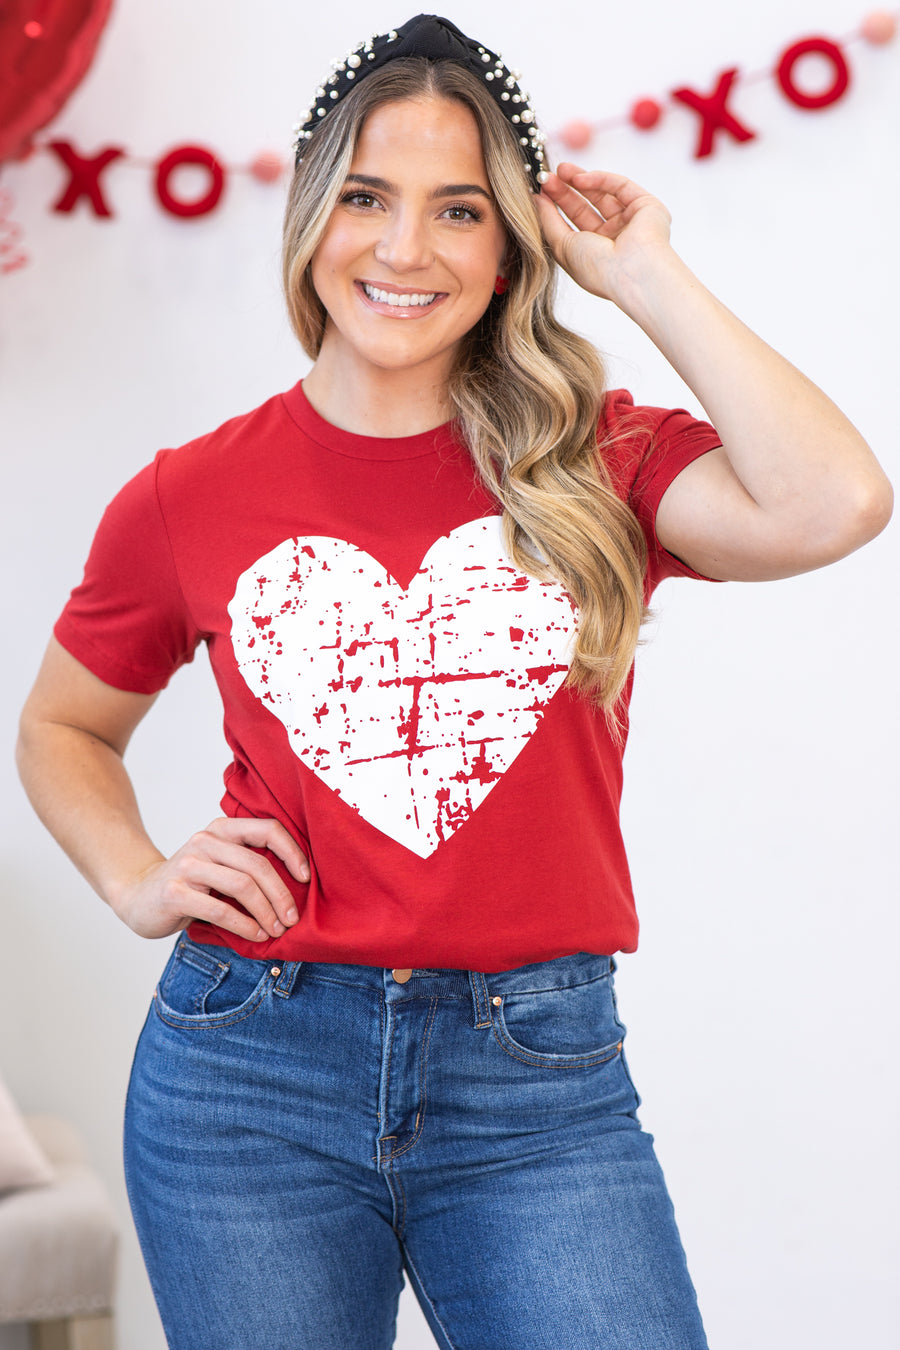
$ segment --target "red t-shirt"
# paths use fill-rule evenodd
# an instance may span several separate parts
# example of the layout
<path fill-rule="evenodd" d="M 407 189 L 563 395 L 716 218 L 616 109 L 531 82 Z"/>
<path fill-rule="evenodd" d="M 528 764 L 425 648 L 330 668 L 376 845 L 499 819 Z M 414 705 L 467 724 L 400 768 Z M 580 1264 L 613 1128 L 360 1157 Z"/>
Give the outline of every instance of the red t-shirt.
<path fill-rule="evenodd" d="M 205 640 L 224 705 L 224 732 L 234 758 L 225 771 L 225 814 L 279 819 L 308 853 L 312 880 L 302 887 L 272 858 L 296 898 L 301 920 L 280 938 L 256 944 L 196 921 L 190 936 L 256 957 L 495 971 L 580 951 L 607 954 L 636 947 L 637 922 L 619 822 L 622 756 L 601 713 L 563 687 L 575 628 L 574 604 L 560 583 L 538 581 L 513 566 L 503 552 L 497 504 L 484 491 L 451 424 L 406 438 L 373 438 L 335 429 L 312 409 L 299 385 L 178 450 L 162 452 L 121 491 L 102 518 L 81 585 L 74 591 L 54 631 L 65 648 L 107 684 L 134 692 L 156 693 Z M 719 443 L 715 430 L 684 412 L 633 407 L 628 394 L 618 390 L 605 400 L 605 427 L 616 436 L 610 470 L 645 530 L 649 548 L 648 595 L 664 576 L 696 574 L 660 547 L 653 528 L 658 501 L 681 468 Z"/>

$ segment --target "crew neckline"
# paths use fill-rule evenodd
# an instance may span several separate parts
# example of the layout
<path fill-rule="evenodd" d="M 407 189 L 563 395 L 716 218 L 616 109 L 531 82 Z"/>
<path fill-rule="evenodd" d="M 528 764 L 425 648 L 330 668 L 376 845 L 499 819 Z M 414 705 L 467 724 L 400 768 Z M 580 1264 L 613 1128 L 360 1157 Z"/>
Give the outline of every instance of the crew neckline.
<path fill-rule="evenodd" d="M 418 458 L 459 445 L 455 422 L 451 420 L 421 433 L 402 437 L 375 437 L 358 434 L 336 427 L 321 416 L 310 403 L 300 382 L 283 394 L 282 398 L 288 414 L 304 434 L 325 450 L 353 458 L 369 460 L 398 460 Z"/>

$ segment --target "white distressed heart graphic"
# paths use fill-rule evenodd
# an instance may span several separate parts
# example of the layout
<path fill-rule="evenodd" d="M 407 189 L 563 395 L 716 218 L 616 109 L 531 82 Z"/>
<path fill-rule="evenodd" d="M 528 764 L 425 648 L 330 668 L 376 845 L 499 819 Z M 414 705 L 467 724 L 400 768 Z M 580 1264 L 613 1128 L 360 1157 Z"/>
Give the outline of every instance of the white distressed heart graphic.
<path fill-rule="evenodd" d="M 285 540 L 241 575 L 229 606 L 234 654 L 246 684 L 285 725 L 292 750 L 305 765 L 372 825 L 424 859 L 470 818 L 533 735 L 547 704 L 567 675 L 576 622 L 574 603 L 560 583 L 538 581 L 512 565 L 503 549 L 499 516 L 469 522 L 436 541 L 405 591 L 368 553 L 338 538 L 319 536 Z"/>

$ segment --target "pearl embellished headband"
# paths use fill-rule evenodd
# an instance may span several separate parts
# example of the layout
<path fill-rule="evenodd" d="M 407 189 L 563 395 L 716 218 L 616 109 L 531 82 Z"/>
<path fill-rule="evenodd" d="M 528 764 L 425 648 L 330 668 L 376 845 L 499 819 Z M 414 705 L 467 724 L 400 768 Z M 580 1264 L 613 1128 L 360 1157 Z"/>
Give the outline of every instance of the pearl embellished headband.
<path fill-rule="evenodd" d="M 521 90 L 518 83 L 520 73 L 507 68 L 501 57 L 467 37 L 448 20 L 432 15 L 418 15 L 398 29 L 370 37 L 359 45 L 342 60 L 333 62 L 331 75 L 316 91 L 315 103 L 302 112 L 294 129 L 297 134 L 295 164 L 300 165 L 304 147 L 321 121 L 361 79 L 391 61 L 408 57 L 423 57 L 431 61 L 452 60 L 477 75 L 515 132 L 524 163 L 536 189 L 547 177 L 543 148 L 546 138 L 536 125 L 529 95 Z"/>

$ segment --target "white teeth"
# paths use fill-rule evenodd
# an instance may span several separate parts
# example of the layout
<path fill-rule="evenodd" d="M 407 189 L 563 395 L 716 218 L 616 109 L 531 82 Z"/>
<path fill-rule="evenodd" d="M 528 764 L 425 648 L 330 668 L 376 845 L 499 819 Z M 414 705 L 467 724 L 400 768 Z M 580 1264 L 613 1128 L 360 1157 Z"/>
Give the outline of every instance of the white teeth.
<path fill-rule="evenodd" d="M 376 302 L 405 307 L 420 306 L 427 306 L 435 301 L 437 293 L 421 293 L 399 294 L 383 290 L 363 282 L 363 288 L 368 298 Z"/>

